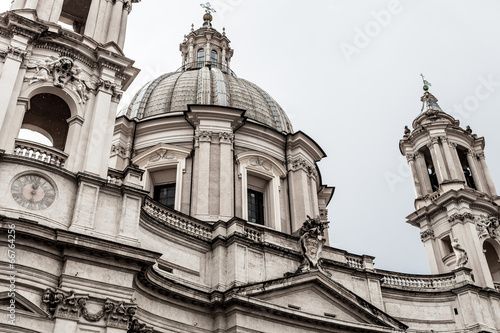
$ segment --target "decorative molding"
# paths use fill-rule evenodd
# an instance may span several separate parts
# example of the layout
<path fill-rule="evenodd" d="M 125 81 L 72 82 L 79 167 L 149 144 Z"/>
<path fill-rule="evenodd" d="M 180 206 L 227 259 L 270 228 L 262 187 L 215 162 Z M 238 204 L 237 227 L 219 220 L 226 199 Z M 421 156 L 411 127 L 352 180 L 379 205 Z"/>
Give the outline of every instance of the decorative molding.
<path fill-rule="evenodd" d="M 68 293 L 58 289 L 55 291 L 49 288 L 45 290 L 42 299 L 42 304 L 45 308 L 52 318 L 63 318 L 78 321 L 81 316 L 88 322 L 97 322 L 104 319 L 106 326 L 124 330 L 128 328 L 127 332 L 140 333 L 153 333 L 153 328 L 148 327 L 144 324 L 138 324 L 138 320 L 134 318 L 137 308 L 134 303 L 117 302 L 107 299 L 100 310 L 92 315 L 86 307 L 89 296 L 81 294 L 75 294 L 72 290 Z M 150 330 L 140 330 L 146 328 Z"/>
<path fill-rule="evenodd" d="M 424 242 L 429 239 L 434 237 L 434 230 L 432 229 L 428 229 L 420 233 L 421 241 Z"/>
<path fill-rule="evenodd" d="M 153 333 L 155 328 L 147 326 L 146 324 L 142 323 L 137 319 L 133 319 L 127 332 L 128 333 Z"/>
<path fill-rule="evenodd" d="M 307 160 L 301 157 L 297 157 L 295 158 L 290 158 L 288 159 L 289 169 L 293 171 L 296 171 L 301 169 L 305 171 L 308 175 L 308 176 L 314 178 L 316 180 L 318 175 L 315 167 L 310 164 Z"/>
<path fill-rule="evenodd" d="M 230 132 L 220 132 L 219 135 L 219 142 L 221 143 L 225 143 L 232 144 L 234 140 L 234 134 Z"/>
<path fill-rule="evenodd" d="M 211 142 L 213 133 L 212 131 L 202 131 L 196 130 L 195 133 L 195 143 L 202 142 Z"/>
<path fill-rule="evenodd" d="M 15 47 L 9 45 L 6 54 L 6 56 L 18 61 L 23 61 L 23 60 L 28 53 L 28 52 L 19 48 Z"/>
<path fill-rule="evenodd" d="M 156 151 L 155 150 L 155 155 L 154 155 L 149 158 L 149 162 L 156 162 L 162 160 L 172 160 L 177 159 L 177 156 L 174 154 L 169 154 L 169 151 L 166 149 L 160 149 Z"/>
<path fill-rule="evenodd" d="M 473 215 L 470 213 L 465 213 L 461 214 L 455 213 L 456 214 L 452 214 L 448 219 L 448 222 L 452 223 L 458 220 L 463 223 L 467 219 L 474 221 L 474 215 Z"/>
<path fill-rule="evenodd" d="M 127 158 L 128 157 L 129 149 L 120 144 L 113 144 L 111 147 L 110 155 L 112 156 L 117 155 L 123 158 Z"/>
<path fill-rule="evenodd" d="M 248 162 L 248 165 L 255 167 L 260 168 L 266 171 L 272 172 L 273 170 L 272 164 L 270 163 L 266 160 L 262 158 L 258 157 L 251 157 Z"/>

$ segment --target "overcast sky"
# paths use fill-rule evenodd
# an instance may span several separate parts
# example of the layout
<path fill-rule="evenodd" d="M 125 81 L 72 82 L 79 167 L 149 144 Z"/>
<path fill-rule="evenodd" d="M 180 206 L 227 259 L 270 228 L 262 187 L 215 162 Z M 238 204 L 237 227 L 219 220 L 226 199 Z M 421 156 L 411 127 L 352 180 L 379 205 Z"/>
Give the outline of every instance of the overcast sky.
<path fill-rule="evenodd" d="M 431 91 L 438 99 L 443 110 L 460 120 L 462 126 L 470 125 L 475 134 L 486 137 L 486 159 L 494 180 L 500 180 L 500 132 L 498 128 L 500 117 L 500 48 L 498 35 L 500 31 L 500 5 L 499 1 L 419 0 L 408 1 L 350 0 L 295 1 L 275 0 L 218 0 L 211 3 L 219 11 L 214 14 L 213 27 L 221 32 L 223 26 L 235 52 L 230 66 L 238 76 L 253 82 L 268 92 L 288 114 L 296 131 L 302 130 L 314 139 L 324 150 L 328 156 L 319 164 L 323 183 L 336 188 L 329 210 L 331 246 L 355 253 L 375 256 L 375 268 L 412 273 L 429 274 L 429 267 L 418 229 L 407 224 L 405 217 L 414 211 L 413 203 L 415 198 L 409 167 L 397 148 L 405 127 L 420 113 L 422 89 L 421 72 L 432 84 Z M 201 26 L 203 11 L 200 0 L 144 0 L 135 5 L 130 15 L 125 52 L 142 71 L 123 99 L 127 100 L 140 86 L 164 73 L 174 71 L 181 66 L 179 44 L 190 30 L 191 22 L 197 28 Z"/>

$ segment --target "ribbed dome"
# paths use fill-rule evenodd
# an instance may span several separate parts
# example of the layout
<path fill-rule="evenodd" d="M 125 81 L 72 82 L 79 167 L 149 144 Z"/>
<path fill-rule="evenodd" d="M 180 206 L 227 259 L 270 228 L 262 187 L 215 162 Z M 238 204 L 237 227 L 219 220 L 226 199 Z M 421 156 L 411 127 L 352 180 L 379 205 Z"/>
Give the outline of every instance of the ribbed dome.
<path fill-rule="evenodd" d="M 187 111 L 187 104 L 200 104 L 232 107 L 246 110 L 245 116 L 279 131 L 289 133 L 293 132 L 292 126 L 284 111 L 268 93 L 254 84 L 248 81 L 223 72 L 217 68 L 203 67 L 199 69 L 167 73 L 148 83 L 136 93 L 129 105 L 119 112 L 118 116 L 125 115 L 130 118 L 136 117 L 140 119 L 161 114 Z"/>

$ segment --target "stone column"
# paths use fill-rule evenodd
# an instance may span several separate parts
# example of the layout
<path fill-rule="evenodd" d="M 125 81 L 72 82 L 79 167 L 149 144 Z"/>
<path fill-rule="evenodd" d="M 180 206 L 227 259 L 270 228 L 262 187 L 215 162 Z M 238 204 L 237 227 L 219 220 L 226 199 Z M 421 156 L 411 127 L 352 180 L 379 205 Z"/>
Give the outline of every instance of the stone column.
<path fill-rule="evenodd" d="M 220 219 L 226 221 L 233 217 L 233 200 L 234 196 L 233 193 L 234 189 L 233 182 L 233 148 L 234 134 L 231 132 L 219 132 L 220 154 L 220 206 L 219 213 Z"/>
<path fill-rule="evenodd" d="M 27 4 L 23 7 L 26 9 L 31 9 L 35 10 L 37 9 L 38 1 L 40 0 L 27 0 L 26 3 Z"/>
<path fill-rule="evenodd" d="M 432 150 L 430 146 L 429 148 L 431 152 L 431 155 L 433 155 L 433 160 L 439 184 L 440 184 L 445 180 L 449 180 L 449 176 L 446 169 L 445 161 L 444 161 L 442 152 L 440 147 L 438 138 L 432 138 Z"/>
<path fill-rule="evenodd" d="M 110 15 L 111 17 L 112 4 L 111 0 L 101 0 L 97 17 L 96 23 L 95 30 L 93 34 L 93 37 L 97 42 L 104 43 L 107 41 L 107 35 L 109 27 Z"/>
<path fill-rule="evenodd" d="M 53 5 L 49 19 L 50 23 L 51 22 L 57 23 L 58 22 L 61 15 L 64 0 L 55 0 Z"/>
<path fill-rule="evenodd" d="M 196 203 L 195 216 L 201 219 L 207 219 L 209 215 L 209 194 L 210 180 L 209 176 L 210 168 L 210 149 L 213 133 L 210 131 L 200 131 L 199 129 L 195 135 L 195 140 L 198 144 L 198 148 L 196 152 L 197 160 L 195 172 L 194 176 L 197 182 L 197 191 L 195 192 L 196 198 Z"/>
<path fill-rule="evenodd" d="M 96 29 L 97 21 L 101 0 L 92 0 L 92 1 L 87 18 L 84 34 L 92 38 L 94 37 L 95 27 Z"/>
<path fill-rule="evenodd" d="M 128 16 L 132 8 L 132 6 L 131 2 L 126 0 L 123 7 L 122 13 L 120 30 L 117 44 L 118 44 L 121 49 L 125 48 L 124 47 L 127 26 Z"/>
<path fill-rule="evenodd" d="M 117 43 L 118 43 L 118 39 L 120 32 L 123 9 L 124 5 L 123 0 L 116 0 L 116 2 L 112 5 L 111 14 L 108 31 L 107 37 L 107 41 L 113 41 Z"/>
<path fill-rule="evenodd" d="M 45 0 L 40 2 L 39 2 L 37 6 L 37 14 L 38 18 L 44 21 L 48 21 L 51 15 L 51 12 L 54 5 L 54 0 Z"/>
<path fill-rule="evenodd" d="M 414 185 L 415 193 L 417 198 L 419 198 L 423 196 L 422 192 L 421 183 L 422 183 L 417 172 L 417 169 L 415 165 L 415 155 L 413 154 L 407 154 L 406 157 L 411 170 L 411 173 Z"/>
<path fill-rule="evenodd" d="M 12 125 L 9 121 L 16 106 L 15 106 L 17 98 L 15 95 L 19 93 L 20 86 L 16 87 L 20 70 L 20 66 L 26 53 L 23 49 L 13 46 L 9 46 L 8 52 L 3 66 L 0 81 L 0 91 L 1 95 L 0 102 L 0 133 L 5 133 L 4 135 L 0 134 L 0 138 L 3 144 L 7 138 L 3 137 L 8 133 Z"/>
<path fill-rule="evenodd" d="M 91 119 L 86 119 L 86 121 L 90 121 L 90 130 L 84 165 L 84 171 L 96 174 L 103 178 L 107 177 L 108 162 L 110 151 L 111 142 L 106 142 L 106 133 L 111 125 L 111 131 L 113 127 L 110 122 L 109 124 L 111 100 L 111 92 L 104 87 L 101 87 L 97 93 L 93 109 L 88 111 L 92 111 L 93 115 L 86 115 Z M 105 164 L 102 163 L 106 160 Z"/>
<path fill-rule="evenodd" d="M 24 0 L 14 0 L 14 1 L 11 6 L 10 10 L 14 10 L 23 9 L 24 7 Z"/>
<path fill-rule="evenodd" d="M 24 98 L 18 98 L 17 104 L 11 120 L 7 120 L 5 124 L 10 124 L 10 130 L 4 132 L 9 136 L 0 138 L 0 147 L 4 147 L 7 153 L 12 153 L 15 148 L 15 140 L 17 137 L 21 128 L 25 113 L 29 107 L 29 100 Z"/>
<path fill-rule="evenodd" d="M 416 153 L 415 156 L 416 165 L 415 165 L 419 178 L 422 182 L 421 194 L 424 196 L 427 194 L 432 193 L 432 188 L 429 177 L 428 172 L 428 170 L 425 161 L 424 155 L 420 153 Z"/>
<path fill-rule="evenodd" d="M 485 190 L 477 167 L 475 162 L 474 153 L 470 149 L 467 153 L 467 160 L 472 173 L 473 179 L 478 190 L 482 192 L 485 192 Z"/>
<path fill-rule="evenodd" d="M 446 165 L 447 165 L 450 172 L 450 180 L 457 180 L 461 179 L 459 174 L 458 171 L 458 165 L 456 165 L 455 161 L 452 155 L 452 153 L 450 149 L 450 143 L 448 139 L 447 138 L 443 138 L 442 140 L 442 144 L 445 158 L 446 158 Z"/>
<path fill-rule="evenodd" d="M 450 150 L 453 160 L 455 161 L 455 165 L 457 165 L 459 178 L 458 179 L 463 181 L 466 182 L 465 176 L 463 172 L 463 168 L 458 155 L 457 148 L 457 144 L 452 142 L 449 142 Z"/>
<path fill-rule="evenodd" d="M 478 156 L 480 160 L 480 164 L 482 167 L 486 180 L 486 182 L 490 191 L 490 195 L 496 197 L 497 195 L 494 183 L 492 178 L 488 167 L 485 160 L 485 154 L 483 153 L 479 153 Z"/>
<path fill-rule="evenodd" d="M 80 135 L 84 119 L 79 116 L 73 116 L 67 120 L 68 125 L 69 125 L 67 138 L 66 143 L 65 150 L 68 154 L 68 158 L 65 164 L 65 168 L 71 171 L 75 172 L 80 171 L 75 169 L 76 160 L 77 154 L 72 153 L 78 151 L 78 143 L 80 139 Z"/>

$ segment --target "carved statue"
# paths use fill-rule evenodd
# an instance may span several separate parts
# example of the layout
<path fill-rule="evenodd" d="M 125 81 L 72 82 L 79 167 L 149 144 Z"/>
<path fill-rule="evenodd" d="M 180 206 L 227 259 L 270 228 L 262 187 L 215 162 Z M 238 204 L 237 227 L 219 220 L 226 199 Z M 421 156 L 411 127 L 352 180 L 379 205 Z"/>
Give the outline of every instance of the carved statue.
<path fill-rule="evenodd" d="M 76 66 L 74 66 L 71 71 L 72 75 L 73 90 L 76 92 L 79 97 L 79 103 L 84 105 L 89 98 L 89 97 L 86 91 L 87 87 L 88 88 L 84 80 L 83 81 L 80 75 L 81 75 L 82 69 Z"/>
<path fill-rule="evenodd" d="M 476 228 L 478 233 L 478 235 L 480 238 L 484 237 L 488 237 L 495 238 L 500 235 L 500 224 L 498 220 L 495 216 L 491 216 L 487 217 L 481 214 L 480 218 L 475 220 L 476 224 Z"/>
<path fill-rule="evenodd" d="M 407 127 L 409 126 L 405 126 L 404 131 L 404 135 L 406 136 L 410 134 L 411 132 L 411 130 Z"/>
<path fill-rule="evenodd" d="M 317 269 L 330 276 L 330 274 L 324 271 L 321 266 L 320 263 L 322 249 L 326 241 L 324 235 L 324 231 L 328 224 L 328 222 L 321 222 L 320 217 L 316 216 L 314 219 L 308 216 L 307 219 L 299 231 L 300 238 L 299 243 L 300 249 L 303 256 L 303 260 L 296 273 L 301 273 L 310 271 L 312 269 Z"/>
<path fill-rule="evenodd" d="M 453 242 L 451 243 L 454 253 L 456 257 L 456 269 L 464 267 L 468 261 L 468 259 L 467 252 L 462 248 L 458 242 L 458 238 L 454 238 Z"/>
<path fill-rule="evenodd" d="M 29 69 L 36 68 L 36 73 L 31 77 L 26 77 L 27 80 L 29 80 L 29 85 L 39 81 L 47 81 L 52 78 L 52 70 L 55 64 L 59 62 L 59 59 L 49 57 L 43 60 L 38 61 L 34 64 L 28 64 L 27 66 Z"/>

